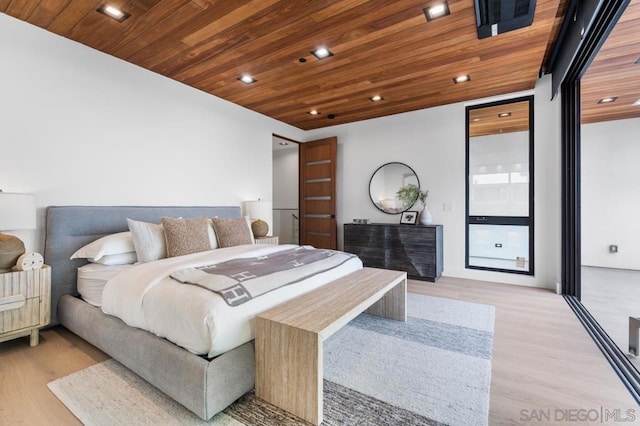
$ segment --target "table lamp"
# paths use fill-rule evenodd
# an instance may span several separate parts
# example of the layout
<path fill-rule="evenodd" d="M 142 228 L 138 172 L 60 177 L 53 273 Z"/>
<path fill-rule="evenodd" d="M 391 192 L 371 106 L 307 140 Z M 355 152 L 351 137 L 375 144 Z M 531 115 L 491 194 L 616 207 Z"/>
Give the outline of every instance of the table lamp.
<path fill-rule="evenodd" d="M 265 237 L 269 231 L 269 224 L 271 223 L 273 211 L 271 202 L 267 202 L 259 200 L 254 201 L 245 201 L 245 214 L 249 216 L 252 222 L 252 231 L 255 237 Z"/>
<path fill-rule="evenodd" d="M 8 272 L 16 263 L 18 259 L 26 250 L 23 242 L 18 238 L 12 235 L 4 234 L 1 231 L 10 231 L 36 228 L 36 221 L 35 200 L 33 195 L 27 194 L 8 193 L 0 191 L 0 272 Z"/>

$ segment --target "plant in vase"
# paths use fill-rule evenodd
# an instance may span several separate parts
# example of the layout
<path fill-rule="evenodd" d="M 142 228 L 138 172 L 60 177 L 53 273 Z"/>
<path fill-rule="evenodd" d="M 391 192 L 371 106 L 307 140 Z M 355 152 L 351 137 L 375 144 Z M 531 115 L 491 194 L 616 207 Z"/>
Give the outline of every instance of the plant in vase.
<path fill-rule="evenodd" d="M 419 199 L 421 191 L 420 191 L 419 187 L 413 184 L 409 184 L 400 188 L 396 193 L 396 199 L 403 201 L 403 210 L 410 208 Z"/>
<path fill-rule="evenodd" d="M 415 203 L 419 201 L 422 206 L 420 217 L 420 224 L 431 224 L 432 218 L 430 211 L 426 208 L 426 200 L 428 196 L 428 190 L 422 191 L 420 189 L 417 185 L 409 184 L 402 187 L 397 191 L 396 195 L 398 199 L 403 201 L 405 209 L 410 208 Z"/>

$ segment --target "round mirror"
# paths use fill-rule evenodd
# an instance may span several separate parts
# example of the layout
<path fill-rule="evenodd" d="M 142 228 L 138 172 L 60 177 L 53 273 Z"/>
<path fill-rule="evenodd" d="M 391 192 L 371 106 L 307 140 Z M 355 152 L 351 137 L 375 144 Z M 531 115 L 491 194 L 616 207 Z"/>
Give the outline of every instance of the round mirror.
<path fill-rule="evenodd" d="M 379 167 L 372 175 L 369 186 L 370 197 L 374 205 L 380 210 L 388 214 L 399 214 L 411 208 L 417 200 L 419 190 L 420 186 L 418 178 L 414 170 L 406 164 L 397 162 L 390 162 Z"/>

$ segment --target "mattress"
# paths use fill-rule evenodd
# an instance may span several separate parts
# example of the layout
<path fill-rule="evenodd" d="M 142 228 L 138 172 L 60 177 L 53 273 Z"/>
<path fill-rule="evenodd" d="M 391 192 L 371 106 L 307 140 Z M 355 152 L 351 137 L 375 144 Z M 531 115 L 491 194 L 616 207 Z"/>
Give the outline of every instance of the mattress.
<path fill-rule="evenodd" d="M 220 295 L 196 285 L 184 284 L 170 278 L 171 274 L 184 268 L 204 266 L 239 258 L 251 258 L 297 247 L 293 245 L 241 245 L 139 264 L 122 272 L 109 281 L 104 290 L 102 309 L 104 313 L 118 317 L 128 325 L 146 330 L 170 341 L 196 354 L 214 357 L 254 339 L 254 319 L 257 314 L 362 268 L 362 262 L 356 256 L 337 267 L 267 293 L 238 306 L 229 306 Z"/>
<path fill-rule="evenodd" d="M 94 306 L 102 307 L 102 300 L 103 290 L 108 280 L 125 270 L 132 267 L 134 265 L 122 265 L 110 266 L 94 263 L 90 263 L 78 268 L 77 274 L 77 289 L 82 299 Z"/>

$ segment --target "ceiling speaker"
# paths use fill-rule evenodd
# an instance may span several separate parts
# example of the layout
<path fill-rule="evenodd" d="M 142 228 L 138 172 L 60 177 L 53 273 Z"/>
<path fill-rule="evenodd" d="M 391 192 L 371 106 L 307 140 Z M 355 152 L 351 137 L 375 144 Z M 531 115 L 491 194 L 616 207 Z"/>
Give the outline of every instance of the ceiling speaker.
<path fill-rule="evenodd" d="M 478 38 L 480 39 L 493 36 L 531 25 L 534 19 L 536 0 L 474 0 L 475 6 Z"/>

